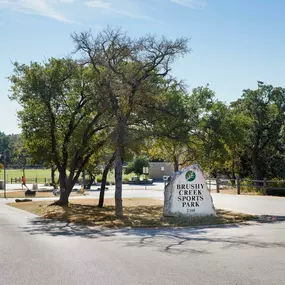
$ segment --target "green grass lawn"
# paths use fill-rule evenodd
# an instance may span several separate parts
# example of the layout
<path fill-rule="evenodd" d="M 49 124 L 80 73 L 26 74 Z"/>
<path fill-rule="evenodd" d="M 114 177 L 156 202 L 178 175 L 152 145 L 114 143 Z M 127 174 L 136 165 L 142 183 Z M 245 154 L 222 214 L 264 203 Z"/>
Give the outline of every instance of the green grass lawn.
<path fill-rule="evenodd" d="M 50 169 L 26 169 L 25 171 L 25 175 L 27 179 L 27 182 L 30 183 L 30 180 L 34 181 L 36 177 L 41 183 L 44 181 L 44 178 L 50 178 L 51 174 L 51 173 Z M 11 178 L 13 178 L 13 184 L 14 182 L 14 178 L 21 178 L 23 174 L 23 171 L 20 169 L 7 169 L 6 172 L 7 178 L 7 182 L 10 183 L 11 183 Z M 3 169 L 0 173 L 0 180 L 4 180 L 4 176 Z M 57 176 L 58 178 L 58 173 Z"/>
<path fill-rule="evenodd" d="M 35 178 L 37 178 L 39 183 L 43 183 L 45 178 L 49 179 L 51 176 L 51 170 L 49 169 L 27 169 L 25 170 L 25 174 L 28 183 L 31 183 L 35 181 Z M 11 178 L 13 178 L 13 184 L 14 182 L 14 178 L 21 178 L 24 172 L 20 169 L 8 169 L 6 170 L 7 178 L 7 183 L 11 183 Z M 107 180 L 110 182 L 114 183 L 115 180 L 114 175 L 114 171 L 111 171 L 108 176 Z M 124 175 L 123 178 L 126 179 L 130 179 L 135 174 L 131 174 L 127 175 Z M 4 175 L 3 170 L 1 170 L 0 175 L 0 180 L 4 180 Z M 56 178 L 60 177 L 59 176 L 58 172 L 56 172 Z M 97 178 L 101 178 L 101 175 L 98 175 Z"/>
<path fill-rule="evenodd" d="M 37 178 L 35 177 L 41 178 L 50 177 L 51 173 L 50 169 L 26 169 L 25 172 L 25 176 L 28 178 Z M 13 177 L 21 177 L 23 173 L 21 169 L 7 169 L 7 174 L 10 178 Z"/>

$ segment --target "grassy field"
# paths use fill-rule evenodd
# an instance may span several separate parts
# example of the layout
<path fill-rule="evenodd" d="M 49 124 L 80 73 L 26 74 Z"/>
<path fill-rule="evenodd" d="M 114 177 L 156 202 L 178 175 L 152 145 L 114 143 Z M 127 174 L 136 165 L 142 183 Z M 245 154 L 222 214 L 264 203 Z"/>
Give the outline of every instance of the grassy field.
<path fill-rule="evenodd" d="M 51 175 L 51 170 L 49 169 L 27 169 L 25 170 L 25 174 L 28 183 L 33 183 L 36 177 L 38 179 L 39 183 L 43 183 L 45 178 L 50 179 Z M 6 170 L 7 178 L 7 183 L 11 183 L 11 178 L 13 179 L 13 183 L 15 183 L 14 178 L 18 179 L 22 177 L 23 173 L 24 172 L 20 169 L 8 169 Z M 107 179 L 110 182 L 114 183 L 115 179 L 114 178 L 114 172 L 110 172 Z M 124 175 L 123 179 L 130 179 L 135 174 L 130 174 L 128 175 Z M 0 173 L 0 180 L 4 180 L 4 176 L 3 169 Z M 56 178 L 60 177 L 59 176 L 58 172 L 56 172 Z M 100 176 L 99 174 L 97 178 L 101 178 L 101 174 Z"/>
<path fill-rule="evenodd" d="M 45 178 L 50 178 L 51 174 L 51 173 L 50 169 L 27 169 L 25 170 L 25 174 L 28 183 L 34 182 L 35 178 L 36 178 L 41 182 L 43 182 Z M 6 171 L 7 183 L 11 183 L 11 178 L 13 179 L 13 183 L 15 183 L 14 180 L 16 178 L 18 179 L 22 177 L 23 173 L 24 172 L 20 169 L 7 169 Z M 4 176 L 3 169 L 0 173 L 0 180 L 4 180 Z M 58 173 L 57 176 L 58 178 Z M 32 180 L 31 182 L 29 181 Z"/>
<path fill-rule="evenodd" d="M 25 176 L 28 178 L 48 178 L 51 176 L 51 172 L 50 169 L 26 169 L 25 172 Z M 17 177 L 17 178 L 22 176 L 23 175 L 23 171 L 20 169 L 7 169 L 7 173 L 8 177 L 13 178 Z"/>

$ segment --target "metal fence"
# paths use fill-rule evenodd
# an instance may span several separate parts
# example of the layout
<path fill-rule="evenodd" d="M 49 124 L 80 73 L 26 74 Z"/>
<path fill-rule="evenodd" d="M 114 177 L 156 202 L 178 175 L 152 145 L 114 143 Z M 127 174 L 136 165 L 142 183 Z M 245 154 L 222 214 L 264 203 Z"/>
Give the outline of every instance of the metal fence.
<path fill-rule="evenodd" d="M 26 183 L 31 184 L 35 183 L 44 184 L 49 184 L 53 181 L 52 180 L 51 178 L 32 178 L 26 177 Z M 21 183 L 21 178 L 11 178 L 6 182 L 13 184 L 17 184 Z"/>
<path fill-rule="evenodd" d="M 219 192 L 224 189 L 232 188 L 236 189 L 237 194 L 240 195 L 242 189 L 250 188 L 252 189 L 253 188 L 259 192 L 265 194 L 270 190 L 272 192 L 278 190 L 284 190 L 285 193 L 285 180 L 268 180 L 265 178 L 262 180 L 257 180 L 245 179 L 237 177 L 236 179 L 211 178 L 207 178 L 207 185 L 210 190 L 215 187 L 217 193 L 221 193 Z"/>

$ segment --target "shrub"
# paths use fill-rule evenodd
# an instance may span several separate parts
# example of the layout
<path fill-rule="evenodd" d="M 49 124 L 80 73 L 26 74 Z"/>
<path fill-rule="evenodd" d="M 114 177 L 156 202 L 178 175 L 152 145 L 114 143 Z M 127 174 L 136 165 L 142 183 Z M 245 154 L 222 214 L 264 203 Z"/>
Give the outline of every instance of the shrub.
<path fill-rule="evenodd" d="M 253 186 L 255 183 L 256 182 L 248 181 L 241 181 L 241 192 L 246 193 L 255 193 L 257 192 L 262 193 L 262 189 L 257 187 Z M 253 178 L 244 178 L 247 180 L 251 180 Z"/>
<path fill-rule="evenodd" d="M 130 180 L 130 176 L 128 175 L 123 175 L 123 181 L 129 181 Z"/>
<path fill-rule="evenodd" d="M 134 173 L 139 177 L 143 174 L 143 167 L 149 167 L 149 164 L 147 159 L 143 157 L 137 157 L 133 162 L 129 164 L 125 170 L 126 175 L 127 174 Z"/>
<path fill-rule="evenodd" d="M 285 197 L 285 186 L 285 182 L 280 181 L 278 181 L 282 179 L 276 178 L 272 178 L 274 179 L 270 179 L 270 181 L 275 181 L 273 182 L 269 182 L 267 183 L 269 188 L 270 189 L 266 189 L 265 194 L 267 195 L 276 196 L 280 196 Z M 280 188 L 284 188 L 284 189 L 280 189 Z"/>
<path fill-rule="evenodd" d="M 265 195 L 276 196 L 285 197 L 285 189 L 266 189 L 265 194 Z"/>

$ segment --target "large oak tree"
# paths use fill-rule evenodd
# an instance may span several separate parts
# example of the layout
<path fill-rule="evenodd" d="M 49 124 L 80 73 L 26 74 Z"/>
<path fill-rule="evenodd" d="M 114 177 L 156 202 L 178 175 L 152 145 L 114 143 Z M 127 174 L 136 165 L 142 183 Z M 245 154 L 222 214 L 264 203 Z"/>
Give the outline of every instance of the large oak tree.
<path fill-rule="evenodd" d="M 115 175 L 116 185 L 115 194 L 116 216 L 123 217 L 122 198 L 122 173 L 125 148 L 128 140 L 128 131 L 130 126 L 137 121 L 143 122 L 144 111 L 152 107 L 159 98 L 163 91 L 168 88 L 172 78 L 170 75 L 171 70 L 170 66 L 177 57 L 182 56 L 188 52 L 187 44 L 188 40 L 184 38 L 173 40 L 169 40 L 165 38 L 159 39 L 153 36 L 147 36 L 135 39 L 128 36 L 119 30 L 108 28 L 94 37 L 88 32 L 72 35 L 76 46 L 76 51 L 80 51 L 83 54 L 82 63 L 93 66 L 95 72 L 94 79 L 100 81 L 101 88 L 104 92 L 110 104 L 112 112 L 116 120 L 115 130 L 113 138 L 114 142 L 114 148 L 116 152 L 115 165 Z"/>
<path fill-rule="evenodd" d="M 68 204 L 68 199 L 73 187 L 93 153 L 103 146 L 112 127 L 112 114 L 108 113 L 109 106 L 97 85 L 95 72 L 87 66 L 81 66 L 71 59 L 57 59 L 53 58 L 44 63 L 32 63 L 28 65 L 14 64 L 14 72 L 10 79 L 12 86 L 11 99 L 16 100 L 23 108 L 18 114 L 26 143 L 33 149 L 33 154 L 47 162 L 55 165 L 59 171 L 60 189 L 60 198 L 57 204 L 62 205 Z"/>

